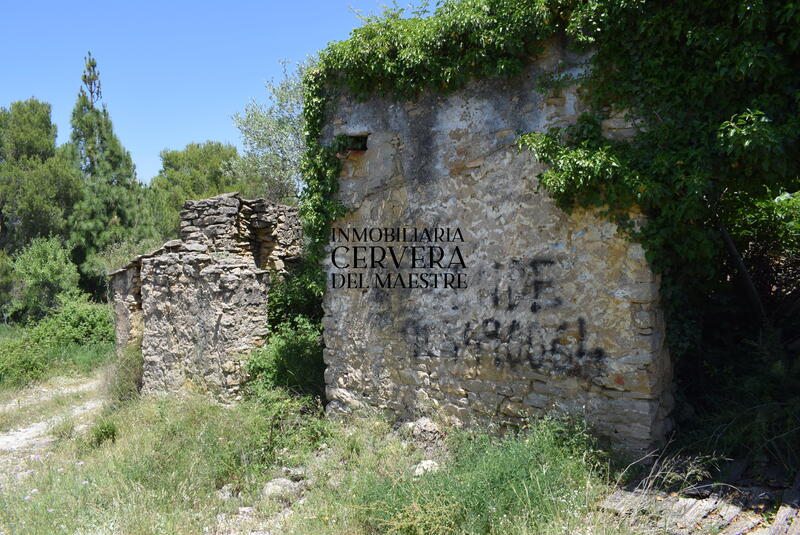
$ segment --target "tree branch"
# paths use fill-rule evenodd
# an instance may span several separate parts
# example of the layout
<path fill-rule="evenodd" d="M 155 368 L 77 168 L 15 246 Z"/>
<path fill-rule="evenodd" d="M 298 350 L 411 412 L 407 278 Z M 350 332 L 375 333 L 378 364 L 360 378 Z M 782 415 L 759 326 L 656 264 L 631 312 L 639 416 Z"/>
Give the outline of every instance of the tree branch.
<path fill-rule="evenodd" d="M 720 220 L 719 220 L 718 228 L 723 238 L 727 250 L 736 265 L 739 276 L 745 288 L 748 300 L 762 327 L 768 325 L 768 319 L 763 304 L 747 269 L 739 252 L 730 235 Z"/>

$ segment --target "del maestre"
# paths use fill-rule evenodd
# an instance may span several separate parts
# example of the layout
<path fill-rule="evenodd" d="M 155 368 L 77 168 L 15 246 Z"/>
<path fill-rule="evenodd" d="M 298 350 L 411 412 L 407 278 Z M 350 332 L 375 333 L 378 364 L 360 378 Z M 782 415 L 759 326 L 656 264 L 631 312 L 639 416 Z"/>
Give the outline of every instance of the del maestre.
<path fill-rule="evenodd" d="M 465 273 L 442 272 L 438 273 L 427 272 L 391 273 L 376 273 L 368 274 L 363 273 L 332 273 L 330 282 L 333 289 L 342 288 L 356 289 L 367 288 L 410 289 L 467 289 L 467 279 Z"/>

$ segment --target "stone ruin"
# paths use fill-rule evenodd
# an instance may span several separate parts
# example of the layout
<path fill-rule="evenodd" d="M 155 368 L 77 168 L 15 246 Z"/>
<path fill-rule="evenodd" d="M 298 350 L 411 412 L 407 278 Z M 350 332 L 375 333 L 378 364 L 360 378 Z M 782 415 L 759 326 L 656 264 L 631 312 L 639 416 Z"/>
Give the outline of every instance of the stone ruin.
<path fill-rule="evenodd" d="M 136 257 L 130 264 L 110 274 L 110 298 L 116 318 L 116 338 L 119 351 L 140 340 L 143 359 L 142 393 L 148 393 L 183 389 L 208 391 L 228 399 L 235 399 L 246 376 L 242 366 L 242 357 L 267 339 L 267 301 L 271 275 L 286 271 L 289 264 L 300 256 L 302 249 L 302 234 L 297 209 L 263 200 L 246 200 L 231 192 L 208 199 L 186 202 L 181 213 L 181 238 L 166 242 L 163 247 L 149 254 Z"/>
<path fill-rule="evenodd" d="M 554 42 L 516 78 L 473 80 L 463 89 L 445 94 L 426 92 L 414 100 L 398 101 L 380 94 L 364 101 L 340 92 L 331 108 L 323 135 L 327 143 L 339 135 L 350 136 L 352 150 L 344 154 L 338 197 L 350 211 L 333 223 L 330 257 L 326 261 L 328 284 L 324 299 L 324 331 L 328 411 L 349 412 L 369 405 L 410 420 L 433 412 L 459 423 L 486 422 L 517 424 L 553 409 L 581 414 L 617 448 L 640 452 L 662 441 L 671 427 L 671 365 L 665 342 L 665 322 L 659 302 L 659 279 L 651 271 L 642 248 L 598 211 L 580 209 L 568 214 L 559 209 L 552 198 L 538 187 L 537 174 L 545 169 L 530 152 L 516 148 L 517 134 L 573 124 L 584 108 L 576 86 L 543 95 L 536 82 L 549 71 L 579 74 L 583 58 L 568 53 L 562 44 Z M 618 113 L 602 124 L 606 136 L 624 138 L 635 130 Z"/>
<path fill-rule="evenodd" d="M 650 269 L 642 248 L 598 211 L 579 209 L 568 215 L 538 186 L 537 174 L 545 169 L 531 153 L 516 148 L 517 133 L 573 124 L 584 108 L 575 86 L 547 96 L 537 89 L 537 80 L 548 71 L 579 74 L 581 58 L 572 56 L 557 42 L 515 79 L 476 80 L 450 94 L 424 93 L 412 101 L 396 101 L 381 94 L 365 101 L 338 94 L 322 135 L 330 143 L 337 134 L 351 137 L 351 150 L 338 156 L 344 161 L 337 198 L 351 211 L 333 223 L 324 307 L 325 378 L 329 413 L 347 413 L 366 407 L 382 409 L 403 420 L 435 414 L 463 425 L 480 422 L 516 425 L 552 410 L 581 414 L 618 449 L 640 452 L 662 441 L 671 428 L 671 363 L 665 344 L 665 322 L 659 302 L 659 280 Z M 181 238 L 111 274 L 111 292 L 117 319 L 117 344 L 141 337 L 144 365 L 143 392 L 195 387 L 235 397 L 245 377 L 241 356 L 265 341 L 270 274 L 282 272 L 302 251 L 297 209 L 231 194 L 186 203 L 182 216 Z M 623 139 L 634 130 L 618 113 L 602 123 L 605 135 Z"/>

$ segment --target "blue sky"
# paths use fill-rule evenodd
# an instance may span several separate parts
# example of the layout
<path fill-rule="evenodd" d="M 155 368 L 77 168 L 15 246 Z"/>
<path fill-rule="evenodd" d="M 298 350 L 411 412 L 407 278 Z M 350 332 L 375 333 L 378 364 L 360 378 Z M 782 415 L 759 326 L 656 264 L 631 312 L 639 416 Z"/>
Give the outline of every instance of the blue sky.
<path fill-rule="evenodd" d="M 251 99 L 266 100 L 264 81 L 281 78 L 281 60 L 299 61 L 322 48 L 330 41 L 345 39 L 360 23 L 353 10 L 375 14 L 386 1 L 371 0 L 322 0 L 193 2 L 164 0 L 87 2 L 0 0 L 0 106 L 6 107 L 13 101 L 34 97 L 52 104 L 60 144 L 70 137 L 69 117 L 78 91 L 86 53 L 90 50 L 98 62 L 103 94 L 118 137 L 133 156 L 139 179 L 148 182 L 160 169 L 159 153 L 163 148 L 178 149 L 193 141 L 216 140 L 240 145 L 240 137 L 230 118 Z"/>

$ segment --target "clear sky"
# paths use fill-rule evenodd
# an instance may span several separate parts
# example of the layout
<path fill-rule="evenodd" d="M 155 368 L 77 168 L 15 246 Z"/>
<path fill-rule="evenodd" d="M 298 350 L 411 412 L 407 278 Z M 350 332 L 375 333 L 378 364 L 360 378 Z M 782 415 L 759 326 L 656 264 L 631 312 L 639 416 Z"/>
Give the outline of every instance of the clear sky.
<path fill-rule="evenodd" d="M 98 63 L 103 95 L 118 137 L 132 155 L 140 181 L 149 181 L 160 169 L 159 153 L 163 148 L 180 149 L 188 143 L 215 140 L 241 145 L 238 130 L 234 127 L 231 116 L 242 109 L 251 98 L 266 101 L 265 81 L 281 79 L 281 60 L 300 61 L 324 47 L 329 41 L 345 39 L 360 22 L 353 10 L 375 13 L 388 2 L 375 0 L 204 1 L 142 0 L 127 2 L 116 0 L 78 2 L 23 0 L 0 0 L 0 106 L 6 107 L 13 101 L 34 97 L 52 104 L 53 121 L 58 125 L 58 143 L 69 140 L 71 111 L 81 84 L 84 56 L 90 50 Z"/>

